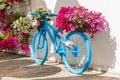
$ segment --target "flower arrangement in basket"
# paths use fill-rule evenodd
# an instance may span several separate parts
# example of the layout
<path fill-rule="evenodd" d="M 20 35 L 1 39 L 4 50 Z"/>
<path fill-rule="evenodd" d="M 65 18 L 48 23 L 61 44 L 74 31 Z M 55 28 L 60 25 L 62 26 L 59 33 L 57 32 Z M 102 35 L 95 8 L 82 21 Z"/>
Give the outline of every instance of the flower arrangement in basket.
<path fill-rule="evenodd" d="M 35 12 L 40 13 L 38 16 L 34 17 L 32 16 L 34 20 L 33 23 L 34 28 L 36 25 L 38 32 L 40 28 L 44 26 L 44 16 L 42 15 L 47 14 L 51 14 L 51 11 L 49 9 L 39 8 L 32 11 Z M 49 22 L 51 19 L 51 17 L 48 16 L 47 19 Z"/>
<path fill-rule="evenodd" d="M 94 11 L 90 11 L 82 6 L 75 6 L 71 7 L 61 7 L 61 8 L 56 19 L 56 27 L 58 27 L 58 29 L 61 29 L 66 31 L 67 32 L 73 31 L 84 32 L 91 34 L 92 34 L 91 38 L 92 36 L 93 38 L 93 34 L 94 34 L 103 30 L 108 26 L 108 24 L 104 16 L 102 16 L 102 13 Z"/>

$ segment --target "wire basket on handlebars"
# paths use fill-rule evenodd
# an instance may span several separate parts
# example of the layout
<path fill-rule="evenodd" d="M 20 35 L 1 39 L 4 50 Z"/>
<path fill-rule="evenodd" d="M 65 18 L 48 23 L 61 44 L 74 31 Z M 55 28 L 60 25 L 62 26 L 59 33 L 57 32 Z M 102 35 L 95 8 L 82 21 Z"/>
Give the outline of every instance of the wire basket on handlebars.
<path fill-rule="evenodd" d="M 51 14 L 51 11 L 49 9 L 39 8 L 35 10 L 32 12 L 36 14 L 32 17 L 34 17 L 33 26 L 35 26 L 37 29 L 38 32 L 40 29 L 40 28 L 44 27 L 44 15 Z M 50 16 L 48 16 L 47 19 L 49 21 L 51 21 L 52 20 Z"/>

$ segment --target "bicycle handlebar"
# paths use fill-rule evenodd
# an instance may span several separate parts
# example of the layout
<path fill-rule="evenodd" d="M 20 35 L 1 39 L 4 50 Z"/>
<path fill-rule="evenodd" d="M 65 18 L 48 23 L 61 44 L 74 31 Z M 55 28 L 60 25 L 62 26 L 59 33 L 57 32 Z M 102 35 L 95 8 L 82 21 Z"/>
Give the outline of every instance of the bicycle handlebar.
<path fill-rule="evenodd" d="M 37 12 L 32 12 L 31 15 L 36 16 L 41 15 L 46 16 L 50 16 L 53 17 L 58 15 L 53 13 L 49 14 L 44 14 Z"/>

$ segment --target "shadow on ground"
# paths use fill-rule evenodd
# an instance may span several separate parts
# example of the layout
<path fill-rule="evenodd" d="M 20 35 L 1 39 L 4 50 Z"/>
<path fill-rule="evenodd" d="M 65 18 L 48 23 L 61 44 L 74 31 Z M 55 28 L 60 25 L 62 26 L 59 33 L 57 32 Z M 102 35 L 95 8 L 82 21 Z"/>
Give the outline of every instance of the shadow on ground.
<path fill-rule="evenodd" d="M 6 53 L 0 52 L 0 60 L 4 60 L 13 59 L 25 57 L 24 55 L 19 55 L 15 53 L 10 53 L 6 52 L 8 53 L 4 52 Z"/>
<path fill-rule="evenodd" d="M 7 59 L 7 56 L 3 56 L 2 59 L 1 61 L 0 59 L 0 77 L 4 77 L 6 76 L 11 77 L 24 78 L 28 78 L 41 77 L 55 74 L 61 71 L 61 68 L 49 65 L 43 65 L 41 66 L 36 64 L 33 60 L 29 59 L 20 59 L 21 55 L 20 58 L 17 54 L 15 58 L 15 55 L 11 55 L 10 57 L 10 54 L 8 58 L 10 59 Z M 3 61 L 3 57 L 5 57 L 5 58 Z M 16 58 L 18 59 L 15 59 Z"/>
<path fill-rule="evenodd" d="M 49 78 L 41 79 L 31 79 L 34 80 L 120 80 L 120 79 L 119 75 L 115 74 L 117 75 L 113 74 L 114 75 L 102 72 L 93 72 L 93 70 L 87 70 L 89 71 L 82 74 L 74 76 L 60 77 Z"/>
<path fill-rule="evenodd" d="M 101 76 L 97 77 L 99 76 L 92 77 L 82 76 L 79 76 L 75 77 L 65 77 L 55 78 L 43 79 L 33 79 L 36 80 L 120 80 L 120 78 L 115 78 L 113 77 L 109 78 L 111 77 L 99 77 Z"/>
<path fill-rule="evenodd" d="M 9 55 L 9 58 L 8 55 L 0 56 L 0 58 L 2 57 L 2 59 L 0 59 L 0 76 L 0 80 L 120 80 L 120 75 L 111 74 L 107 73 L 97 72 L 93 70 L 88 70 L 84 73 L 80 75 L 76 75 L 69 72 L 62 65 L 61 66 L 57 64 L 54 64 L 50 65 L 49 63 L 41 66 L 36 64 L 30 57 L 24 57 L 17 55 Z"/>

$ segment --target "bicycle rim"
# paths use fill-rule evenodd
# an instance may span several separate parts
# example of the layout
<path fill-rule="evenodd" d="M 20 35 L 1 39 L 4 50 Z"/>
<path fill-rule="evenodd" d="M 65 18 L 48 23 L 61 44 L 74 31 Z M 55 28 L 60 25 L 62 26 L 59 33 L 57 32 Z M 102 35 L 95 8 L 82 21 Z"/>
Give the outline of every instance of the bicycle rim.
<path fill-rule="evenodd" d="M 84 72 L 88 67 L 90 63 L 91 59 L 91 48 L 90 43 L 86 35 L 82 33 L 78 32 L 72 32 L 70 33 L 66 36 L 66 40 L 68 40 L 72 41 L 73 45 L 71 45 L 75 47 L 72 48 L 66 47 L 66 53 L 63 57 L 63 59 L 68 70 L 73 73 L 78 74 L 80 74 Z"/>
<path fill-rule="evenodd" d="M 38 32 L 36 32 L 32 40 L 32 56 L 33 56 L 35 61 L 37 64 L 41 64 L 41 65 L 46 61 L 48 53 L 48 43 L 45 37 Z"/>

